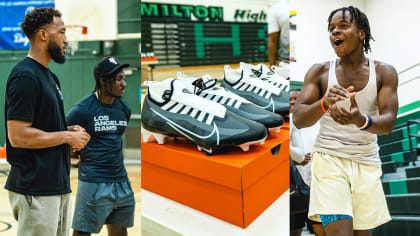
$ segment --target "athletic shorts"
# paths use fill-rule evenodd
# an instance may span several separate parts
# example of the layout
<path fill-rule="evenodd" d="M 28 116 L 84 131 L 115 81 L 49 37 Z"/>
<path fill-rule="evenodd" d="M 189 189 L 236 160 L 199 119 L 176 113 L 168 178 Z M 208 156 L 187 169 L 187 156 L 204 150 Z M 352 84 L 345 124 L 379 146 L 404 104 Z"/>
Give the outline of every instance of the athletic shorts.
<path fill-rule="evenodd" d="M 347 215 L 353 217 L 353 229 L 358 230 L 367 230 L 375 228 L 391 220 L 388 209 L 380 178 L 382 174 L 381 167 L 372 166 L 360 163 L 347 159 L 315 151 L 312 155 L 312 174 L 311 190 L 310 194 L 309 219 L 316 221 L 321 222 L 320 215 Z"/>
<path fill-rule="evenodd" d="M 122 228 L 132 227 L 134 222 L 135 201 L 133 192 L 129 181 L 122 182 L 100 183 L 96 183 L 84 182 L 79 180 L 72 226 L 73 229 L 81 232 L 94 233 L 99 233 L 104 224 L 108 224 Z"/>
<path fill-rule="evenodd" d="M 9 199 L 14 218 L 18 221 L 17 235 L 21 235 L 42 236 L 47 235 L 66 236 L 70 235 L 71 211 L 72 200 L 70 193 L 68 194 L 48 196 L 40 196 L 24 195 L 10 191 L 9 192 Z"/>

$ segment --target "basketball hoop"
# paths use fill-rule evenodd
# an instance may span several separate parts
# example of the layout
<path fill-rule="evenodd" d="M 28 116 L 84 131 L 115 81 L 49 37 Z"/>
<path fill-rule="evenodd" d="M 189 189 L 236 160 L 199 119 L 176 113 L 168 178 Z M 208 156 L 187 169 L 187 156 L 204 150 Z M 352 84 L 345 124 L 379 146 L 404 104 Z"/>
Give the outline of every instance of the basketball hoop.
<path fill-rule="evenodd" d="M 66 28 L 66 35 L 68 43 L 67 46 L 67 51 L 68 49 L 69 54 L 73 56 L 78 49 L 79 43 L 79 41 L 83 39 L 85 35 L 89 34 L 88 33 L 88 27 L 83 25 L 67 25 Z"/>

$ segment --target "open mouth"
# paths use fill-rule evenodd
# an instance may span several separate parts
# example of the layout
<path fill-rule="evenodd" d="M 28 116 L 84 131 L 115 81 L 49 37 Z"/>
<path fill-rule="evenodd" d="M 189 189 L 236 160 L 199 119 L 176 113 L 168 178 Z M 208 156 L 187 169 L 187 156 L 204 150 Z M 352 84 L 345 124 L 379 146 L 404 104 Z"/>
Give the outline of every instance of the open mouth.
<path fill-rule="evenodd" d="M 343 40 L 339 39 L 338 39 L 334 40 L 335 47 L 336 46 L 340 46 L 343 42 Z"/>

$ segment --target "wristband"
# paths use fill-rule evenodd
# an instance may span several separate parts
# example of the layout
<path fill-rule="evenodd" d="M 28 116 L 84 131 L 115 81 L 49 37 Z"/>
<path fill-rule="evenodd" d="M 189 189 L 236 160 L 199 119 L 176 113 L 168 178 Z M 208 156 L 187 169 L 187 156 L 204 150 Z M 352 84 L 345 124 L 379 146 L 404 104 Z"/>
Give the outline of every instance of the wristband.
<path fill-rule="evenodd" d="M 360 127 L 358 127 L 362 130 L 366 128 L 368 126 L 369 122 L 369 117 L 368 119 L 367 115 L 363 115 L 365 114 L 362 115 L 365 117 L 365 123 Z"/>
<path fill-rule="evenodd" d="M 324 101 L 325 97 L 326 96 L 322 97 L 321 102 L 321 108 L 324 113 L 329 113 L 329 110 L 326 110 L 324 106 Z"/>
<path fill-rule="evenodd" d="M 364 130 L 365 131 L 369 129 L 369 127 L 370 129 L 373 123 L 372 119 L 368 114 L 367 117 L 369 122 L 367 127 L 360 130 Z"/>

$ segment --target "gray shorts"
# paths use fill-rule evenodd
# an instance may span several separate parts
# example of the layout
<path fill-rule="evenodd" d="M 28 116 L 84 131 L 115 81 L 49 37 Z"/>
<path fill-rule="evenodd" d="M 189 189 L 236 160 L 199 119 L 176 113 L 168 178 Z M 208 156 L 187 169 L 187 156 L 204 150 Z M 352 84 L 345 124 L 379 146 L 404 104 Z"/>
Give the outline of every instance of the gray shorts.
<path fill-rule="evenodd" d="M 135 200 L 131 185 L 129 181 L 122 182 L 100 183 L 96 183 L 84 182 L 79 180 L 72 226 L 73 229 L 78 231 L 90 233 L 99 233 L 104 224 L 108 224 L 122 228 L 132 227 L 134 223 Z"/>
<path fill-rule="evenodd" d="M 28 235 L 35 236 L 53 235 L 60 236 L 68 236 L 70 232 L 71 208 L 71 195 L 69 194 L 48 196 L 40 196 L 24 195 L 10 191 L 9 192 L 9 199 L 14 218 L 18 221 L 17 235 L 24 236 Z"/>

